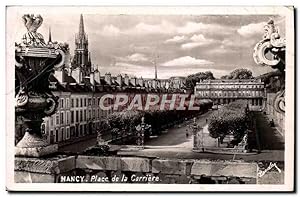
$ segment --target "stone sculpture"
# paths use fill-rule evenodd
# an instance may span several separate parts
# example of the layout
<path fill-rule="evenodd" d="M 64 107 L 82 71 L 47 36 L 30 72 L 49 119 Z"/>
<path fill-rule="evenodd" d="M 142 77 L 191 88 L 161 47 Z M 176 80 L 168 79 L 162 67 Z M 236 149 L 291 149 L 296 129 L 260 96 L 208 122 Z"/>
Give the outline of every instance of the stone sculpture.
<path fill-rule="evenodd" d="M 15 113 L 16 117 L 22 117 L 26 133 L 16 146 L 16 155 L 37 157 L 49 154 L 57 151 L 57 145 L 51 145 L 42 137 L 41 130 L 41 125 L 45 116 L 49 116 L 55 113 L 58 104 L 57 99 L 49 89 L 49 75 L 53 72 L 55 67 L 61 67 L 65 62 L 65 55 L 69 50 L 67 44 L 57 44 L 50 43 L 46 44 L 42 35 L 36 31 L 42 25 L 43 19 L 40 15 L 35 16 L 27 14 L 23 16 L 24 25 L 27 29 L 27 33 L 23 35 L 22 43 L 18 44 L 15 44 L 15 60 L 16 58 L 15 69 L 16 80 L 15 87 Z"/>

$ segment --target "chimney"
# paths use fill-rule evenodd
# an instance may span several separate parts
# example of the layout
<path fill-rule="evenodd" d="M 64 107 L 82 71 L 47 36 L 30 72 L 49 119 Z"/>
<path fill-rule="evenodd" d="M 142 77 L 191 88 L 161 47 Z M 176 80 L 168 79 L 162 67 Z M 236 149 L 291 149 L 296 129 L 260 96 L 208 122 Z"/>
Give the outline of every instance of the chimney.
<path fill-rule="evenodd" d="M 170 85 L 169 81 L 167 81 L 165 87 L 167 89 L 171 88 L 170 87 Z"/>
<path fill-rule="evenodd" d="M 147 84 L 148 82 L 148 87 L 151 88 L 153 87 L 152 81 L 151 80 L 148 80 Z"/>
<path fill-rule="evenodd" d="M 82 75 L 81 71 L 79 67 L 77 67 L 77 68 L 71 71 L 71 76 L 75 79 L 78 84 L 80 84 L 82 81 Z"/>
<path fill-rule="evenodd" d="M 119 74 L 117 77 L 117 82 L 119 86 L 122 86 L 122 75 Z"/>
<path fill-rule="evenodd" d="M 105 82 L 109 85 L 111 85 L 112 81 L 111 78 L 111 74 L 110 73 L 106 73 L 105 76 Z"/>
<path fill-rule="evenodd" d="M 144 81 L 142 77 L 140 78 L 139 78 L 137 83 L 138 83 L 139 86 L 143 87 Z"/>
<path fill-rule="evenodd" d="M 126 73 L 124 77 L 124 82 L 127 87 L 129 84 L 129 77 Z"/>
<path fill-rule="evenodd" d="M 63 83 L 64 81 L 63 69 L 56 69 L 54 73 L 54 77 L 60 82 L 58 83 Z"/>
<path fill-rule="evenodd" d="M 152 86 L 155 90 L 157 87 L 156 80 L 152 80 Z"/>
<path fill-rule="evenodd" d="M 94 79 L 99 85 L 100 83 L 100 72 L 96 69 L 94 73 Z"/>
<path fill-rule="evenodd" d="M 161 81 L 160 86 L 161 84 L 161 88 L 165 88 L 166 84 L 166 82 L 165 81 Z"/>
<path fill-rule="evenodd" d="M 130 79 L 130 83 L 131 82 L 133 86 L 136 86 L 136 77 L 134 77 Z"/>
<path fill-rule="evenodd" d="M 94 87 L 95 83 L 95 76 L 94 72 L 91 72 L 90 75 L 89 79 L 90 77 L 90 82 Z"/>
<path fill-rule="evenodd" d="M 160 89 L 161 88 L 161 84 L 159 80 L 155 81 L 157 82 L 156 85 L 157 83 L 157 88 Z"/>

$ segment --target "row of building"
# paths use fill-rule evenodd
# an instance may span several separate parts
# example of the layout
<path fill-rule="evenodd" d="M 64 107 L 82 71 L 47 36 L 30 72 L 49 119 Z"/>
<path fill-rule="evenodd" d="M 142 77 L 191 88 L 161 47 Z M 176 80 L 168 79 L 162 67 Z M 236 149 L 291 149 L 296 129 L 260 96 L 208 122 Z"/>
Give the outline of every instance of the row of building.
<path fill-rule="evenodd" d="M 266 93 L 266 89 L 264 83 L 259 79 L 247 79 L 229 80 L 218 79 L 214 80 L 202 80 L 196 84 L 194 92 L 198 98 L 210 99 L 216 104 L 227 104 L 238 99 L 247 100 L 249 105 L 250 109 L 255 110 L 260 110 L 264 109 L 265 105 Z"/>
<path fill-rule="evenodd" d="M 91 60 L 91 54 L 88 49 L 88 37 L 84 29 L 83 15 L 80 16 L 79 32 L 75 36 L 75 44 L 74 57 L 68 56 L 64 65 L 60 68 L 56 68 L 54 75 L 50 75 L 50 88 L 54 95 L 59 97 L 58 107 L 56 113 L 49 117 L 44 118 L 42 125 L 42 131 L 44 135 L 50 143 L 59 143 L 82 137 L 96 133 L 100 128 L 100 120 L 113 113 L 113 109 L 107 110 L 102 110 L 99 105 L 100 99 L 103 95 L 108 93 L 115 94 L 120 93 L 128 95 L 131 100 L 137 92 L 142 94 L 144 100 L 146 93 L 153 93 L 157 94 L 168 93 L 185 93 L 185 79 L 181 77 L 173 77 L 169 79 L 156 79 L 157 73 L 154 79 L 148 79 L 132 77 L 125 74 L 123 75 L 113 76 L 109 73 L 101 75 L 98 69 L 94 69 Z M 107 99 L 107 104 L 111 105 L 115 101 Z M 49 31 L 49 43 L 53 42 Z"/>

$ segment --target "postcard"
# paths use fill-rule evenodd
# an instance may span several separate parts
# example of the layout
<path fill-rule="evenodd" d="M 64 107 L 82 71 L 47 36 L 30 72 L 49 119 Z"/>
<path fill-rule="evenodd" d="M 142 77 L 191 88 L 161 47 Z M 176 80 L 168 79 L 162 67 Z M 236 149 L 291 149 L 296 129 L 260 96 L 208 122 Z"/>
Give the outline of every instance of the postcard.
<path fill-rule="evenodd" d="M 242 7 L 229 6 L 167 7 L 32 6 L 7 6 L 6 11 L 6 109 L 7 163 L 6 186 L 8 191 L 98 191 L 127 192 L 132 191 L 149 192 L 153 191 L 168 192 L 243 191 L 294 192 L 295 113 L 294 6 Z"/>

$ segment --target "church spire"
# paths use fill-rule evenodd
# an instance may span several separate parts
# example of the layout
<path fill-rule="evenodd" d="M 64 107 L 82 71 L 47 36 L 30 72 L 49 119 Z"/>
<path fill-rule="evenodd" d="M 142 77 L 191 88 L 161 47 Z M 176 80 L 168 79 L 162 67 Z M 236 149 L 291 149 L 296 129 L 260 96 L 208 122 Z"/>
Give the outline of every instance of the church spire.
<path fill-rule="evenodd" d="M 157 80 L 157 65 L 155 60 L 155 80 Z"/>
<path fill-rule="evenodd" d="M 80 17 L 79 32 L 79 38 L 83 38 L 85 36 L 84 27 L 83 16 L 81 13 Z"/>
<path fill-rule="evenodd" d="M 49 27 L 49 36 L 48 43 L 52 43 L 51 29 L 51 27 Z"/>

